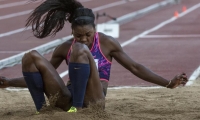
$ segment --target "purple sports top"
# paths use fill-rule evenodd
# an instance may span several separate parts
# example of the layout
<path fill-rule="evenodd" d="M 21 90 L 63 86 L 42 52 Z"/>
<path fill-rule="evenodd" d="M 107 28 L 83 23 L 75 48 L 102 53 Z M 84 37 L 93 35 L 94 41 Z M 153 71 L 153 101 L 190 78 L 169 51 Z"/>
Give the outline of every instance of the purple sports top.
<path fill-rule="evenodd" d="M 90 50 L 94 58 L 94 60 L 97 66 L 99 74 L 100 80 L 104 80 L 108 82 L 110 77 L 110 73 L 111 67 L 112 62 L 107 59 L 102 52 L 100 46 L 99 37 L 98 32 L 96 32 L 94 38 L 92 48 Z M 66 59 L 67 63 L 68 63 L 70 56 L 71 52 L 71 48 L 73 47 L 70 47 L 69 51 L 66 57 Z M 71 46 L 76 42 L 75 38 Z"/>

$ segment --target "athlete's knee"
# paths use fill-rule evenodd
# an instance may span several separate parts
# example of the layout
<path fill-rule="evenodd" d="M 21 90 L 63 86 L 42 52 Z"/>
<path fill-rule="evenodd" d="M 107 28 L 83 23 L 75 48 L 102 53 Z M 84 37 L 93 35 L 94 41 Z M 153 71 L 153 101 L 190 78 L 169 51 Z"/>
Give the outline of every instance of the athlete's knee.
<path fill-rule="evenodd" d="M 33 57 L 38 55 L 39 53 L 35 50 L 31 50 L 33 51 L 30 51 L 24 54 L 23 58 L 22 59 L 22 60 L 31 59 Z"/>
<path fill-rule="evenodd" d="M 25 53 L 22 59 L 22 64 L 23 66 L 26 65 L 30 64 L 32 60 L 30 54 L 29 53 Z"/>
<path fill-rule="evenodd" d="M 34 59 L 32 58 L 38 54 L 37 51 L 33 50 L 34 51 L 31 51 L 27 53 L 25 53 L 22 59 L 22 70 L 24 71 L 28 71 L 34 67 L 35 69 L 34 65 L 35 67 L 34 63 Z"/>
<path fill-rule="evenodd" d="M 30 57 L 31 56 L 33 58 L 40 57 L 40 54 L 35 50 L 33 50 L 28 53 Z"/>
<path fill-rule="evenodd" d="M 72 47 L 72 49 L 70 57 L 70 61 L 73 62 L 71 61 L 75 62 L 88 61 L 88 55 L 90 51 L 89 50 L 87 46 L 83 44 L 79 43 L 75 43 Z"/>
<path fill-rule="evenodd" d="M 72 52 L 81 54 L 82 53 L 88 52 L 89 51 L 88 47 L 84 44 L 78 43 L 74 43 L 76 44 L 73 44 L 72 48 Z"/>
<path fill-rule="evenodd" d="M 25 63 L 23 64 L 27 63 L 28 60 L 29 62 L 32 61 L 32 57 L 35 53 L 37 51 L 34 50 L 26 53 L 25 53 L 22 59 L 22 63 Z"/>

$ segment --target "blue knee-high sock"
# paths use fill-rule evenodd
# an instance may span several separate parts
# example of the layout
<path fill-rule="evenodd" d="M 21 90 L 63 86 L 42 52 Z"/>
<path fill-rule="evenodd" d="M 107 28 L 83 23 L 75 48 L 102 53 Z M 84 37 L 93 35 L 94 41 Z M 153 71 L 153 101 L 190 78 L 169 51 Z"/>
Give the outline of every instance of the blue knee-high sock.
<path fill-rule="evenodd" d="M 90 72 L 90 66 L 89 64 L 79 63 L 69 63 L 69 77 L 71 82 L 72 88 L 73 104 L 71 104 L 75 107 L 82 107 L 83 105 L 84 98 L 87 84 L 89 78 Z"/>
<path fill-rule="evenodd" d="M 23 72 L 24 78 L 25 80 L 31 95 L 37 110 L 38 111 L 40 110 L 45 103 L 44 91 L 43 86 L 43 82 L 41 74 L 38 72 Z"/>

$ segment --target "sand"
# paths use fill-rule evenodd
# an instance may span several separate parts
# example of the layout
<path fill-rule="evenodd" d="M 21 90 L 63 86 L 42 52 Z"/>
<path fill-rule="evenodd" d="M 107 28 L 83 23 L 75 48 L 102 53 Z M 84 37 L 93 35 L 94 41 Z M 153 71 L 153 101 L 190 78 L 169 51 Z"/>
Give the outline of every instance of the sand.
<path fill-rule="evenodd" d="M 35 115 L 35 108 L 32 100 L 30 95 L 28 91 L 22 91 L 18 92 L 14 91 L 9 91 L 4 89 L 0 89 L 0 120 L 200 120 L 200 78 L 198 78 L 193 85 L 189 86 L 181 87 L 175 89 L 159 88 L 155 88 L 147 89 L 139 88 L 113 89 L 109 89 L 106 99 L 106 106 L 105 111 L 100 110 L 95 106 L 93 106 L 77 113 L 69 113 L 62 111 L 59 109 L 48 109 L 39 115 Z"/>

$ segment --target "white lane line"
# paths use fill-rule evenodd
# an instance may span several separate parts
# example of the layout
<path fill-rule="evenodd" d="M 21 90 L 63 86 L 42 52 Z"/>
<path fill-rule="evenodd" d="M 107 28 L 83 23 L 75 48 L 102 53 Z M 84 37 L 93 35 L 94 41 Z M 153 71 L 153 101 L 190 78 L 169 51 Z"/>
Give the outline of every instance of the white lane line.
<path fill-rule="evenodd" d="M 61 78 L 62 78 L 68 74 L 68 70 L 64 72 L 60 74 L 59 74 Z"/>
<path fill-rule="evenodd" d="M 173 17 L 165 21 L 150 29 L 146 31 L 145 31 L 142 33 L 134 37 L 129 40 L 125 41 L 127 42 L 121 43 L 122 48 L 123 47 L 124 47 L 135 41 L 141 37 L 143 37 L 148 34 L 157 30 L 174 21 L 178 19 L 177 17 Z M 182 17 L 187 14 L 191 12 L 200 7 L 200 3 L 198 4 L 197 4 L 194 6 L 190 8 L 186 11 L 180 14 L 180 17 Z M 199 69 L 195 70 L 197 71 L 197 74 L 192 74 L 189 79 L 190 82 L 190 78 L 195 78 L 195 79 L 199 76 L 200 72 L 200 71 Z M 68 74 L 68 70 L 64 72 L 59 75 L 62 75 L 62 77 L 66 76 Z"/>
<path fill-rule="evenodd" d="M 13 7 L 17 6 L 24 5 L 32 3 L 35 4 L 33 3 L 43 2 L 41 1 L 34 1 L 34 2 L 27 0 L 24 1 L 16 2 L 5 4 L 0 5 L 0 9 L 5 8 Z M 93 0 L 79 0 L 79 2 L 83 3 L 84 2 L 88 2 Z M 5 0 L 0 0 L 0 1 L 4 1 Z"/>
<path fill-rule="evenodd" d="M 108 4 L 103 6 L 97 7 L 93 9 L 94 12 L 97 11 L 108 8 L 120 5 L 127 3 L 127 1 L 123 1 L 125 0 L 117 2 L 116 2 Z"/>
<path fill-rule="evenodd" d="M 127 3 L 124 1 L 118 1 L 120 2 L 115 2 L 110 4 L 98 7 L 92 9 L 93 11 L 94 12 L 105 9 L 111 7 L 112 7 L 123 4 L 123 3 Z M 9 32 L 3 33 L 0 34 L 0 38 L 3 37 L 18 33 L 22 32 L 23 31 L 31 29 L 31 27 L 27 27 L 29 28 L 22 28 L 15 30 Z M 16 15 L 14 14 L 26 15 L 24 14 L 29 14 L 29 11 L 31 12 L 33 10 L 26 10 L 28 11 L 24 11 L 24 13 L 20 12 L 20 13 L 11 14 L 13 15 L 0 16 L 0 20 L 5 18 L 9 18 L 16 17 Z"/>
<path fill-rule="evenodd" d="M 193 34 L 191 35 L 148 35 L 140 37 L 141 38 L 199 38 L 200 36 L 200 35 L 196 34 L 197 35 Z"/>
<path fill-rule="evenodd" d="M 121 5 L 127 3 L 127 1 L 119 1 L 117 2 L 111 3 L 109 4 L 94 8 L 93 9 L 94 12 L 104 9 L 116 6 Z M 2 16 L 0 16 L 0 20 L 6 19 L 19 16 L 28 14 L 34 10 L 32 9 L 33 10 L 28 10 L 16 13 L 6 15 Z"/>
<path fill-rule="evenodd" d="M 19 33 L 24 31 L 27 30 L 31 29 L 31 27 L 26 27 L 28 28 L 22 28 L 12 31 L 0 34 L 0 39 L 2 37 L 9 36 L 13 34 Z"/>
<path fill-rule="evenodd" d="M 192 74 L 189 78 L 189 80 L 186 85 L 192 85 L 195 80 L 199 77 L 200 73 L 200 65 Z"/>
<path fill-rule="evenodd" d="M 150 33 L 155 31 L 172 22 L 176 20 L 181 17 L 182 17 L 191 12 L 195 10 L 200 7 L 200 3 L 198 4 L 197 4 L 190 8 L 186 11 L 181 13 L 179 16 L 180 17 L 173 17 L 161 23 L 153 28 L 149 29 L 150 30 L 145 31 L 142 33 L 136 36 L 135 36 L 129 40 L 121 44 L 123 46 L 125 46 L 137 40 L 138 38 L 143 37 Z"/>
<path fill-rule="evenodd" d="M 152 89 L 165 88 L 163 87 L 156 86 L 150 87 L 140 87 L 126 86 L 119 86 L 117 87 L 108 87 L 108 90 L 112 90 L 125 89 L 131 89 L 129 88 L 138 89 L 138 88 L 141 89 Z M 20 88 L 22 89 L 17 88 L 13 88 L 9 87 L 11 88 L 6 88 L 6 90 L 13 91 L 26 91 L 29 89 L 27 88 Z"/>
<path fill-rule="evenodd" d="M 27 88 L 22 88 L 18 89 L 20 88 L 8 87 L 10 88 L 5 88 L 6 90 L 11 91 L 27 91 L 29 89 Z"/>
<path fill-rule="evenodd" d="M 0 9 L 5 8 L 17 6 L 26 4 L 28 2 L 26 1 L 19 1 L 21 2 L 17 2 L 5 4 L 0 5 Z"/>
<path fill-rule="evenodd" d="M 7 19 L 14 17 L 20 16 L 28 14 L 32 12 L 32 10 L 29 10 L 21 12 L 5 15 L 3 16 L 0 16 L 0 20 Z"/>
<path fill-rule="evenodd" d="M 88 2 L 93 0 L 80 0 L 78 1 L 82 3 L 83 2 Z"/>
<path fill-rule="evenodd" d="M 4 53 L 2 54 L 7 53 L 20 53 L 25 51 L 0 51 L 0 53 Z"/>
<path fill-rule="evenodd" d="M 13 7 L 17 6 L 24 5 L 32 3 L 37 3 L 41 1 L 34 1 L 36 2 L 26 1 L 28 0 L 24 1 L 16 2 L 5 4 L 0 5 L 0 9 L 5 8 Z"/>
<path fill-rule="evenodd" d="M 148 87 L 140 87 L 126 86 L 119 86 L 115 87 L 108 87 L 108 89 L 112 90 L 125 89 L 135 88 L 146 89 L 152 89 L 165 88 L 163 87 L 158 86 Z"/>

